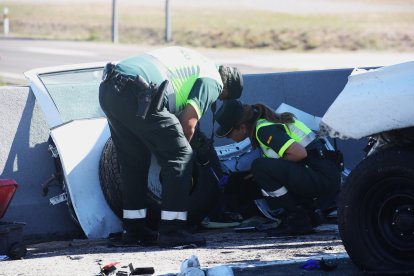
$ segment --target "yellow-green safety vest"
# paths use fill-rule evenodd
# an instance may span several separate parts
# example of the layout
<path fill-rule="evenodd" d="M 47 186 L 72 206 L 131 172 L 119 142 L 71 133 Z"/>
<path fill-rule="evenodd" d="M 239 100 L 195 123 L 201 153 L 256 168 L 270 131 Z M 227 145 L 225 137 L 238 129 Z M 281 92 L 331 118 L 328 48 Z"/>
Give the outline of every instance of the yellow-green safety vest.
<path fill-rule="evenodd" d="M 170 47 L 166 48 L 161 48 L 147 53 L 156 58 L 166 69 L 165 73 L 167 78 L 171 82 L 174 92 L 168 94 L 169 102 L 170 112 L 177 114 L 181 112 L 187 102 L 189 94 L 196 80 L 204 77 L 212 79 L 216 81 L 223 87 L 221 77 L 214 62 L 206 57 L 190 49 L 179 47 Z"/>
<path fill-rule="evenodd" d="M 296 120 L 292 123 L 286 124 L 270 122 L 265 119 L 259 119 L 256 124 L 256 138 L 259 143 L 261 149 L 264 157 L 271 158 L 279 158 L 283 155 L 286 150 L 292 143 L 296 142 L 300 144 L 305 147 L 311 143 L 316 137 L 312 130 L 305 125 L 305 124 L 298 120 Z M 291 139 L 286 142 L 280 149 L 277 153 L 274 150 L 263 143 L 261 141 L 258 137 L 258 132 L 260 128 L 266 126 L 273 125 L 278 124 L 283 126 L 286 132 Z"/>

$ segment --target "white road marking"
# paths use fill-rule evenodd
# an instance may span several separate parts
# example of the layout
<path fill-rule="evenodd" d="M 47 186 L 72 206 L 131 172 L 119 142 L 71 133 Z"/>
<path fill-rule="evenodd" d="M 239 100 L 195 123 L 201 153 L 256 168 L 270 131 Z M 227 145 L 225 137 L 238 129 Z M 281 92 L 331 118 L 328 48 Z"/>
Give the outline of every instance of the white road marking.
<path fill-rule="evenodd" d="M 52 55 L 74 56 L 86 56 L 90 57 L 97 56 L 97 54 L 92 52 L 82 51 L 63 49 L 57 50 L 59 49 L 49 48 L 25 47 L 20 49 L 23 50 L 21 51 L 36 53 L 40 53 Z"/>
<path fill-rule="evenodd" d="M 25 78 L 23 74 L 7 73 L 9 72 L 0 71 L 0 78 L 9 79 L 25 80 Z"/>

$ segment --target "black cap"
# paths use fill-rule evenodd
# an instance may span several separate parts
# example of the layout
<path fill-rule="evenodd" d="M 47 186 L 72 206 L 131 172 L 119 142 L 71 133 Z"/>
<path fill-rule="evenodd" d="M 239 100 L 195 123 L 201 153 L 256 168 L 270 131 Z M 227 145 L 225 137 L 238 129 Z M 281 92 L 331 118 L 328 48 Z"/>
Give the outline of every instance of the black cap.
<path fill-rule="evenodd" d="M 240 71 L 235 67 L 228 67 L 229 69 L 229 76 L 227 84 L 228 95 L 226 99 L 236 99 L 240 98 L 243 88 L 243 77 Z"/>
<path fill-rule="evenodd" d="M 233 128 L 243 116 L 243 106 L 241 102 L 237 100 L 225 100 L 220 108 L 215 115 L 215 119 L 220 125 L 215 132 L 216 136 L 220 137 L 224 137 L 230 133 Z"/>

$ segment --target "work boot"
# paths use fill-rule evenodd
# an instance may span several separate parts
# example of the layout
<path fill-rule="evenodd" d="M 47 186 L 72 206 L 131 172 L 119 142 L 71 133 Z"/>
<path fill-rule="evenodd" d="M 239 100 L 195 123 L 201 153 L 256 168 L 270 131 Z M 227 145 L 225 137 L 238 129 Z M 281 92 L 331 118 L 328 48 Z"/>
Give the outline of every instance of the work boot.
<path fill-rule="evenodd" d="M 145 223 L 143 219 L 124 219 L 124 230 L 120 239 L 112 241 L 111 245 L 116 246 L 148 246 L 155 245 L 157 240 L 158 233 L 145 226 Z"/>
<path fill-rule="evenodd" d="M 275 229 L 271 229 L 267 231 L 267 236 L 272 237 L 295 236 L 299 235 L 303 235 L 313 233 L 313 228 L 311 224 L 311 220 L 305 211 L 299 207 L 295 211 L 287 213 L 280 226 Z"/>
<path fill-rule="evenodd" d="M 206 241 L 204 237 L 200 237 L 190 233 L 184 230 L 177 230 L 172 232 L 166 233 L 159 233 L 158 240 L 158 245 L 161 247 L 173 247 L 189 245 L 194 245 L 198 247 L 201 247 L 206 245 Z"/>
<path fill-rule="evenodd" d="M 157 242 L 160 247 L 172 247 L 190 245 L 194 245 L 198 247 L 204 246 L 206 245 L 206 241 L 204 237 L 200 237 L 190 233 L 186 229 L 186 221 L 173 220 L 171 221 L 161 220 L 160 228 Z"/>
<path fill-rule="evenodd" d="M 137 232 L 133 232 L 125 231 L 123 232 L 121 240 L 121 244 L 125 245 L 126 246 L 148 246 L 155 245 L 157 240 L 158 233 L 146 227 L 144 227 Z"/>
<path fill-rule="evenodd" d="M 311 223 L 313 227 L 316 227 L 324 223 L 325 219 L 325 217 L 321 209 L 316 209 L 310 213 L 310 217 Z"/>

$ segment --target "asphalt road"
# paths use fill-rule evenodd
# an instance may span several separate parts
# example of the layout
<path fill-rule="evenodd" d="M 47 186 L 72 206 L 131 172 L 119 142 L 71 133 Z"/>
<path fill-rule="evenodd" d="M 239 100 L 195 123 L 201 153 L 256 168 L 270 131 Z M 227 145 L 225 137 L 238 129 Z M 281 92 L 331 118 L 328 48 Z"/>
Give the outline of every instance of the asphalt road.
<path fill-rule="evenodd" d="M 109 61 L 116 61 L 126 57 L 164 46 L 165 45 L 155 46 L 129 45 L 102 43 L 40 40 L 4 37 L 0 37 L 0 80 L 11 85 L 17 84 L 21 85 L 26 83 L 23 72 L 36 68 L 81 63 Z M 286 71 L 332 69 L 343 68 L 384 66 L 414 60 L 414 53 L 372 52 L 321 53 L 304 53 L 282 52 L 266 50 L 197 49 L 220 64 L 238 66 L 243 74 L 268 73 Z"/>
<path fill-rule="evenodd" d="M 328 275 L 363 275 L 349 259 L 343 247 L 337 231 L 334 227 L 327 226 L 324 230 L 314 234 L 295 237 L 270 238 L 261 232 L 235 232 L 231 229 L 223 230 L 209 230 L 196 234 L 205 236 L 207 240 L 207 246 L 203 248 L 184 248 L 162 249 L 155 246 L 149 247 L 109 247 L 106 240 L 77 240 L 27 245 L 29 252 L 24 260 L 5 261 L 0 263 L 0 275 L 97 275 L 101 266 L 111 263 L 116 263 L 117 270 L 128 271 L 126 267 L 130 262 L 135 267 L 153 267 L 156 275 L 175 274 L 180 271 L 180 264 L 186 259 L 193 255 L 198 257 L 202 270 L 206 270 L 222 265 L 232 267 L 235 276 L 272 275 L 319 275 L 327 273 L 320 269 L 306 270 L 300 267 L 308 260 L 319 260 L 324 259 L 330 265 L 337 265 L 336 269 L 330 271 Z"/>

